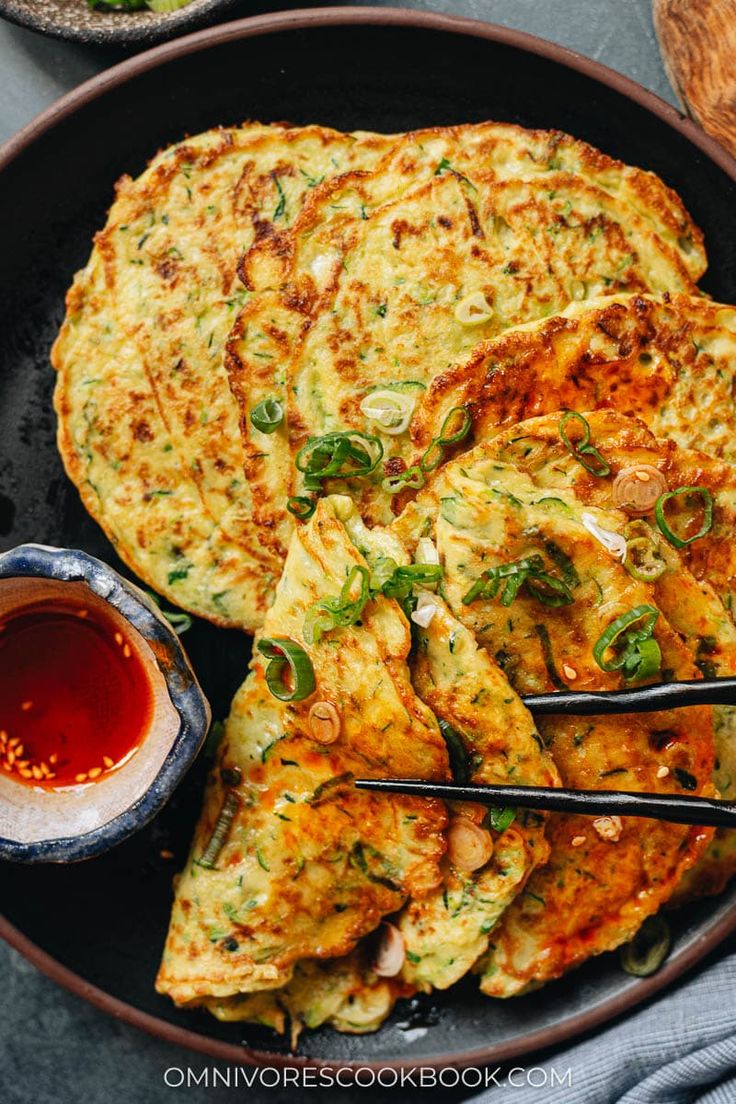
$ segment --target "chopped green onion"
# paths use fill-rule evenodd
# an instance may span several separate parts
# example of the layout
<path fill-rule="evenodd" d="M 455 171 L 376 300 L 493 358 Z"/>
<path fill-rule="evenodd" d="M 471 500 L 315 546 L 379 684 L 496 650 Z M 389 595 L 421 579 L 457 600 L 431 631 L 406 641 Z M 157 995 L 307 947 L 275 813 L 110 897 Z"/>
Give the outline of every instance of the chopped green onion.
<path fill-rule="evenodd" d="M 309 644 L 318 643 L 324 633 L 338 627 L 345 627 L 355 624 L 359 619 L 370 596 L 369 583 L 369 571 L 364 567 L 355 564 L 350 571 L 339 595 L 334 598 L 325 598 L 316 603 L 309 609 L 305 618 L 303 630 L 305 641 Z M 359 593 L 354 593 L 356 583 L 359 579 Z"/>
<path fill-rule="evenodd" d="M 254 407 L 250 414 L 250 420 L 254 427 L 265 434 L 271 434 L 281 425 L 284 419 L 284 409 L 282 403 L 273 398 L 267 398 Z"/>
<path fill-rule="evenodd" d="M 713 523 L 714 500 L 712 494 L 707 488 L 700 486 L 685 486 L 661 495 L 655 505 L 655 517 L 659 528 L 669 542 L 676 548 L 680 549 L 703 537 L 711 530 Z M 684 495 L 696 495 L 701 497 L 703 501 L 703 524 L 701 528 L 695 535 L 684 538 L 674 533 L 667 521 L 665 515 L 665 507 L 668 501 Z"/>
<path fill-rule="evenodd" d="M 302 701 L 314 692 L 316 685 L 312 663 L 303 648 L 290 638 L 262 638 L 258 643 L 258 651 L 270 661 L 266 667 L 265 676 L 268 687 L 272 695 L 282 701 Z M 291 687 L 284 679 L 288 669 L 290 673 Z"/>
<path fill-rule="evenodd" d="M 560 420 L 559 427 L 559 433 L 564 445 L 570 453 L 585 469 L 596 477 L 603 478 L 611 474 L 610 467 L 597 449 L 590 442 L 590 426 L 586 419 L 580 414 L 574 411 L 567 411 Z M 571 441 L 566 432 L 567 425 L 574 420 L 583 427 L 583 437 L 578 441 Z"/>
<path fill-rule="evenodd" d="M 423 473 L 419 465 L 413 465 L 402 472 L 395 475 L 388 476 L 383 480 L 381 485 L 383 490 L 392 495 L 396 494 L 407 488 L 418 489 L 424 486 L 426 481 Z"/>
<path fill-rule="evenodd" d="M 637 580 L 645 582 L 653 582 L 660 578 L 666 571 L 666 564 L 648 526 L 634 528 L 633 524 L 625 529 L 626 543 L 626 557 L 624 561 L 624 565 L 629 573 Z M 642 532 L 642 528 L 648 529 L 648 535 Z"/>
<path fill-rule="evenodd" d="M 438 443 L 443 446 L 449 446 L 458 443 L 468 435 L 472 425 L 472 417 L 469 410 L 463 406 L 456 406 L 450 410 L 443 421 L 438 439 Z M 450 433 L 450 429 L 454 418 L 456 421 L 459 415 L 462 420 L 454 433 Z"/>
<path fill-rule="evenodd" d="M 287 510 L 299 520 L 305 521 L 312 517 L 316 509 L 317 504 L 316 500 L 307 496 L 290 496 L 287 502 Z"/>
<path fill-rule="evenodd" d="M 352 478 L 367 475 L 374 471 L 383 456 L 383 445 L 378 437 L 355 431 L 340 431 L 309 439 L 297 454 L 295 463 L 298 470 L 304 474 L 307 490 L 318 490 L 324 480 L 330 478 Z"/>
<path fill-rule="evenodd" d="M 654 606 L 643 604 L 616 618 L 600 636 L 593 649 L 594 658 L 603 671 L 610 672 L 621 670 L 626 680 L 640 680 L 652 677 L 661 668 L 661 652 L 659 646 L 652 636 L 659 612 Z M 619 648 L 611 659 L 605 659 L 606 651 Z M 639 628 L 635 627 L 638 622 L 642 622 Z"/>
<path fill-rule="evenodd" d="M 234 819 L 240 805 L 240 798 L 230 790 L 226 795 L 209 841 L 202 855 L 197 861 L 197 865 L 214 870 L 217 859 L 230 831 Z"/>
<path fill-rule="evenodd" d="M 620 961 L 623 969 L 632 976 L 645 977 L 655 973 L 660 967 L 669 954 L 672 942 L 670 928 L 665 919 L 659 916 L 650 916 L 644 922 L 632 940 L 620 948 Z"/>
<path fill-rule="evenodd" d="M 424 563 L 397 567 L 390 578 L 383 584 L 382 593 L 388 598 L 403 599 L 409 596 L 415 585 L 426 586 L 438 583 L 443 578 L 443 569 L 441 565 Z"/>
<path fill-rule="evenodd" d="M 479 598 L 483 599 L 496 598 L 502 582 L 505 582 L 501 598 L 502 604 L 507 607 L 513 603 L 522 587 L 526 586 L 529 593 L 541 603 L 552 608 L 573 604 L 574 598 L 567 583 L 544 571 L 544 562 L 541 556 L 534 555 L 519 561 L 498 565 L 485 571 L 474 583 L 462 599 L 463 604 L 468 605 Z"/>
<path fill-rule="evenodd" d="M 444 419 L 438 436 L 432 440 L 422 457 L 419 465 L 421 472 L 428 473 L 435 470 L 443 461 L 446 449 L 462 441 L 469 434 L 472 424 L 472 417 L 469 410 L 463 406 L 457 406 L 450 409 Z M 455 430 L 451 432 L 453 421 L 457 421 L 459 416 L 462 420 Z"/>
<path fill-rule="evenodd" d="M 515 819 L 516 815 L 516 809 L 509 807 L 503 807 L 491 806 L 485 816 L 483 823 L 485 827 L 490 827 L 495 831 L 501 833 L 506 830 Z"/>
<path fill-rule="evenodd" d="M 398 566 L 395 560 L 392 557 L 382 556 L 374 563 L 369 582 L 369 587 L 372 592 L 382 592 L 384 586 L 394 575 Z"/>

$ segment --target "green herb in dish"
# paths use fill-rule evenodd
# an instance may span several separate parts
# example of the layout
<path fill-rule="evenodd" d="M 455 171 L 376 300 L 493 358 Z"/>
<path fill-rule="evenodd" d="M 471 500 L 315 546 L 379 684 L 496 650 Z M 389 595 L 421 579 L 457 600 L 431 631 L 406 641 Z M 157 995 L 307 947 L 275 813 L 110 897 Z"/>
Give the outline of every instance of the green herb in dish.
<path fill-rule="evenodd" d="M 669 542 L 676 548 L 681 549 L 706 535 L 710 532 L 713 522 L 714 499 L 711 493 L 707 488 L 700 486 L 685 486 L 661 495 L 655 506 L 655 518 L 661 531 Z M 672 530 L 665 516 L 665 506 L 671 500 L 677 499 L 683 496 L 702 498 L 703 520 L 701 528 L 694 535 L 687 537 L 680 536 Z"/>
<path fill-rule="evenodd" d="M 652 634 L 660 612 L 653 606 L 642 604 L 617 617 L 600 636 L 593 649 L 593 655 L 600 668 L 605 672 L 621 671 L 627 681 L 649 679 L 660 671 L 661 664 L 661 651 Z M 610 659 L 605 657 L 609 649 L 613 654 Z"/>
<path fill-rule="evenodd" d="M 590 442 L 590 426 L 587 420 L 579 413 L 572 411 L 567 411 L 560 420 L 559 431 L 563 443 L 569 452 L 588 472 L 601 479 L 611 474 L 611 468 L 600 453 Z M 582 427 L 582 437 L 578 440 L 570 440 L 567 431 L 567 427 L 571 422 L 575 422 Z"/>
<path fill-rule="evenodd" d="M 265 674 L 266 682 L 272 695 L 282 701 L 300 701 L 310 696 L 316 688 L 316 683 L 312 663 L 303 648 L 291 639 L 283 637 L 261 639 L 258 643 L 258 651 L 269 660 Z M 290 676 L 290 686 L 286 680 L 287 671 Z"/>
<path fill-rule="evenodd" d="M 255 406 L 250 414 L 250 420 L 254 427 L 265 434 L 272 434 L 284 421 L 284 409 L 282 403 L 273 398 L 267 398 Z"/>
<path fill-rule="evenodd" d="M 303 630 L 305 639 L 308 644 L 318 643 L 323 635 L 335 628 L 353 625 L 359 620 L 370 595 L 368 569 L 355 564 L 350 571 L 338 597 L 322 599 L 309 609 L 305 618 Z"/>

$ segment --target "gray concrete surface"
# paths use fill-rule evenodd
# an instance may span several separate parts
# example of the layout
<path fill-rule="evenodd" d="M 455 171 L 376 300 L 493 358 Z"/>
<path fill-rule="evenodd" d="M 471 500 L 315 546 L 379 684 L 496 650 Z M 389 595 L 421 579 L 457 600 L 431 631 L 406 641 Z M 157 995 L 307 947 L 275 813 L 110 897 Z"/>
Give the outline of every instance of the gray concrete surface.
<path fill-rule="evenodd" d="M 301 1099 L 328 1099 L 335 1104 L 345 1104 L 357 1096 L 366 1104 L 387 1099 L 388 1092 L 325 1090 L 252 1090 L 197 1087 L 176 1089 L 165 1087 L 164 1072 L 167 1068 L 191 1066 L 198 1074 L 210 1061 L 161 1042 L 106 1017 L 87 1004 L 55 986 L 11 949 L 0 945 L 0 1104 L 157 1104 L 165 1100 L 186 1100 L 188 1104 L 217 1104 L 225 1100 L 247 1099 L 255 1104 L 301 1104 Z M 668 100 L 675 102 L 661 65 L 651 21 L 649 0 L 405 0 L 404 6 L 460 14 L 526 30 L 572 48 L 630 76 Z M 5 140 L 60 95 L 125 55 L 118 52 L 58 42 L 0 22 L 0 142 Z M 452 1092 L 401 1093 L 404 1104 L 417 1100 L 458 1101 L 472 1094 Z M 240 14 L 298 6 L 294 3 L 265 5 L 242 2 Z"/>

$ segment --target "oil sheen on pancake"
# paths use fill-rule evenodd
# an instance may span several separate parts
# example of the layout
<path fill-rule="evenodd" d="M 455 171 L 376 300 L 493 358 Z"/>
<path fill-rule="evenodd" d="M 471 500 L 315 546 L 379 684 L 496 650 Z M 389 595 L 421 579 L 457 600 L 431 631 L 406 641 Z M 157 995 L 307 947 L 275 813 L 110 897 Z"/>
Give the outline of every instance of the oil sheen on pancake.
<path fill-rule="evenodd" d="M 511 461 L 552 494 L 556 488 L 573 486 L 579 498 L 589 507 L 610 509 L 614 475 L 629 466 L 647 464 L 662 472 L 670 490 L 694 485 L 706 488 L 714 498 L 713 525 L 704 536 L 677 552 L 660 534 L 653 515 L 643 518 L 638 530 L 649 534 L 667 567 L 655 584 L 655 602 L 695 655 L 697 666 L 705 678 L 736 675 L 736 628 L 733 617 L 736 576 L 736 467 L 693 450 L 680 448 L 672 441 L 657 440 L 642 422 L 606 409 L 586 415 L 594 441 L 612 470 L 607 478 L 591 478 L 561 444 L 558 414 L 526 421 L 521 432 L 514 426 L 497 436 L 494 443 L 498 457 Z M 736 871 L 736 832 L 719 828 L 703 857 L 687 871 L 672 900 L 679 903 L 687 898 L 720 892 Z M 714 783 L 721 797 L 736 799 L 736 708 L 725 706 L 713 710 L 716 752 Z"/>
<path fill-rule="evenodd" d="M 496 431 L 496 427 L 557 410 L 587 410 L 608 406 L 642 418 L 656 435 L 732 462 L 736 461 L 736 421 L 733 396 L 736 373 L 736 309 L 701 297 L 632 295 L 572 304 L 560 314 L 528 326 L 512 329 L 492 341 L 479 345 L 466 365 L 438 375 L 415 417 L 414 434 L 419 449 L 436 434 L 448 405 L 463 404 L 472 412 L 474 433 L 479 439 Z"/>
<path fill-rule="evenodd" d="M 400 797 L 395 799 L 355 789 L 350 780 L 361 775 L 448 778 L 448 752 L 435 717 L 412 690 L 407 662 L 411 639 L 408 623 L 396 601 L 379 594 L 366 603 L 359 621 L 307 643 L 304 618 L 317 602 L 335 599 L 349 578 L 368 569 L 336 513 L 340 500 L 325 499 L 310 523 L 295 533 L 274 602 L 265 619 L 262 639 L 288 638 L 306 653 L 314 672 L 314 692 L 297 701 L 284 701 L 269 692 L 266 661 L 256 647 L 250 673 L 234 702 L 186 868 L 179 878 L 166 947 L 157 986 L 179 1003 L 279 987 L 289 980 L 297 960 L 344 955 L 387 914 L 398 910 L 410 895 L 420 899 L 440 886 L 446 812 L 442 802 Z M 329 703 L 339 719 L 337 731 L 329 742 L 317 738 L 309 710 L 316 702 Z M 234 812 L 217 853 L 204 863 L 215 828 L 228 804 Z"/>
<path fill-rule="evenodd" d="M 275 237 L 295 219 L 304 196 L 328 176 L 351 169 L 372 167 L 390 146 L 390 139 L 368 135 L 345 135 L 320 127 L 291 128 L 254 125 L 214 130 L 183 141 L 160 153 L 138 179 L 121 178 L 105 228 L 97 235 L 89 262 L 77 275 L 67 297 L 67 315 L 51 356 L 58 375 L 55 403 L 59 420 L 59 445 L 64 463 L 88 510 L 105 531 L 123 560 L 148 584 L 175 603 L 219 624 L 254 630 L 262 620 L 281 568 L 253 523 L 251 497 L 244 475 L 237 411 L 221 359 L 225 338 L 248 295 L 237 275 L 237 265 L 254 240 Z"/>
<path fill-rule="evenodd" d="M 585 504 L 574 483 L 548 489 L 492 439 L 445 466 L 395 524 L 395 531 L 408 543 L 429 525 L 444 567 L 443 589 L 450 607 L 503 668 L 519 693 L 541 692 L 569 686 L 582 690 L 614 689 L 624 683 L 618 671 L 604 671 L 593 656 L 594 645 L 615 619 L 644 605 L 657 615 L 652 628 L 668 678 L 697 678 L 696 649 L 689 647 L 657 604 L 655 587 L 634 578 L 582 523 Z M 534 871 L 522 894 L 508 907 L 493 933 L 490 950 L 480 966 L 482 991 L 493 996 L 509 996 L 555 977 L 594 954 L 613 949 L 632 937 L 646 916 L 656 911 L 704 850 L 713 832 L 633 818 L 603 825 L 584 817 L 560 815 L 547 820 L 550 862 Z M 580 788 L 713 793 L 714 740 L 711 710 L 701 709 L 696 718 L 671 713 L 599 718 L 550 718 L 540 722 L 540 731 L 566 786 Z M 470 591 L 486 571 L 539 556 L 547 574 L 557 579 L 558 590 L 541 592 L 553 600 L 545 602 L 524 585 L 505 603 L 505 591 L 473 597 Z M 597 524 L 608 530 L 621 530 L 628 519 L 615 509 L 595 509 Z M 563 582 L 572 601 L 554 605 Z M 512 435 L 523 436 L 526 428 L 520 424 Z"/>
<path fill-rule="evenodd" d="M 700 235 L 675 196 L 655 177 L 612 161 L 574 139 L 491 124 L 406 135 L 373 173 L 349 173 L 314 190 L 288 235 L 258 244 L 246 261 L 244 276 L 256 294 L 244 309 L 228 343 L 228 372 L 241 406 L 248 478 L 253 490 L 255 514 L 275 552 L 283 553 L 291 527 L 285 496 L 305 491 L 293 460 L 308 439 L 347 429 L 375 435 L 383 448 L 382 460 L 368 478 L 329 485 L 353 495 L 369 524 L 389 522 L 401 500 L 381 487 L 386 474 L 400 474 L 413 454 L 409 428 L 386 427 L 370 408 L 370 402 L 393 400 L 409 417 L 435 375 L 467 360 L 478 343 L 510 327 L 549 316 L 573 301 L 621 291 L 692 292 L 705 264 Z M 268 396 L 286 403 L 287 423 L 267 441 L 249 423 L 248 411 Z"/>

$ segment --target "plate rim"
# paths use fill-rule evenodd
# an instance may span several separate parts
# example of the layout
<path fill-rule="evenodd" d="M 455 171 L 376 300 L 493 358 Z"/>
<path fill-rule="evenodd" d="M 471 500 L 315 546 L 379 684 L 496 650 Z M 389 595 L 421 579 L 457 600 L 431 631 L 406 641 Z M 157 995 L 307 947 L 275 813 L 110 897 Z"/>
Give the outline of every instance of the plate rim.
<path fill-rule="evenodd" d="M 332 26 L 374 26 L 405 27 L 449 33 L 489 41 L 545 58 L 591 78 L 634 101 L 690 141 L 736 183 L 736 159 L 680 111 L 624 74 L 563 46 L 522 31 L 474 19 L 414 9 L 336 6 L 309 10 L 299 9 L 248 17 L 201 30 L 147 50 L 102 71 L 49 105 L 0 147 L 0 174 L 22 155 L 36 140 L 87 104 L 153 68 L 210 47 L 267 34 Z M 0 937 L 53 981 L 104 1012 L 155 1037 L 205 1055 L 230 1062 L 262 1066 L 336 1069 L 403 1069 L 417 1066 L 460 1069 L 505 1062 L 550 1048 L 591 1031 L 652 997 L 692 968 L 736 930 L 736 909 L 732 909 L 713 924 L 709 931 L 667 962 L 655 976 L 640 980 L 635 986 L 554 1024 L 518 1038 L 472 1050 L 409 1059 L 337 1060 L 270 1052 L 220 1040 L 180 1026 L 131 1005 L 90 982 L 38 946 L 4 916 L 0 915 Z"/>

